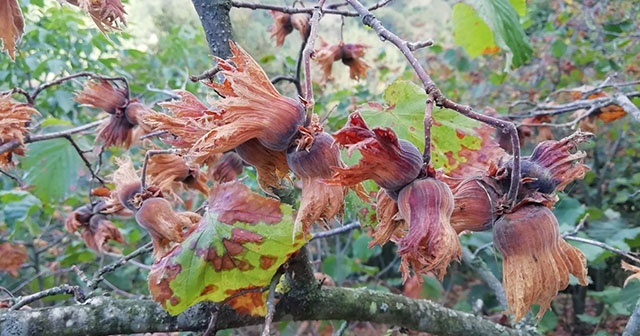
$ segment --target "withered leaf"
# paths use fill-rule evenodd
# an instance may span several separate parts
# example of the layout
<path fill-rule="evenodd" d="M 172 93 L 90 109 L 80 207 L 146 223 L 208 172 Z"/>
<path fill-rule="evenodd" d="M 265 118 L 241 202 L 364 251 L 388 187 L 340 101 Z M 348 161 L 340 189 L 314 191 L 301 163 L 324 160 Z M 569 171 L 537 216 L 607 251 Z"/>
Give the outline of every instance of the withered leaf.
<path fill-rule="evenodd" d="M 0 38 L 3 42 L 3 47 L 0 51 L 6 51 L 13 61 L 15 58 L 15 54 L 16 44 L 19 40 L 24 32 L 24 21 L 18 0 L 0 0 Z"/>

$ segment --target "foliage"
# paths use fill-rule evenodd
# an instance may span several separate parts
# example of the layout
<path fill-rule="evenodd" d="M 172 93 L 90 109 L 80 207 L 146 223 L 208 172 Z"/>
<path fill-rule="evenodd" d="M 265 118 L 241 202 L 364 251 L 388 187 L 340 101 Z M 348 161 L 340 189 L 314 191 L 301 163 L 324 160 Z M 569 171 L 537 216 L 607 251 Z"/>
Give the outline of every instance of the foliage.
<path fill-rule="evenodd" d="M 1 284 L 16 295 L 25 295 L 64 283 L 79 283 L 72 266 L 85 275 L 130 253 L 151 239 L 165 239 L 169 252 L 159 259 L 145 256 L 105 275 L 105 280 L 94 288 L 96 295 L 108 292 L 124 298 L 150 295 L 174 315 L 203 300 L 228 303 L 239 311 L 260 316 L 266 313 L 267 287 L 312 233 L 293 234 L 299 199 L 306 196 L 296 183 L 303 178 L 267 165 L 267 172 L 286 187 L 277 192 L 280 202 L 258 195 L 265 174 L 255 162 L 243 157 L 246 163 L 235 173 L 255 193 L 247 194 L 240 183 L 213 181 L 217 150 L 204 151 L 230 139 L 209 132 L 220 119 L 229 124 L 238 119 L 230 114 L 237 104 L 224 98 L 258 96 L 244 93 L 236 85 L 244 79 L 211 85 L 216 91 L 186 78 L 210 67 L 211 60 L 201 28 L 157 19 L 157 43 L 135 37 L 127 27 L 120 33 L 101 34 L 79 8 L 60 6 L 49 1 L 20 1 L 26 24 L 13 61 L 0 55 L 0 91 L 23 87 L 29 93 L 42 84 L 79 71 L 127 78 L 128 104 L 137 101 L 147 104 L 150 114 L 158 114 L 157 102 L 178 98 L 171 89 L 189 90 L 201 99 L 210 98 L 194 119 L 179 127 L 197 125 L 175 138 L 161 137 L 136 143 L 131 148 L 103 147 L 94 129 L 70 136 L 25 144 L 25 157 L 15 156 L 15 168 L 0 167 L 0 246 L 18 262 L 0 267 Z M 591 2 L 478 0 L 454 4 L 449 10 L 452 27 L 438 31 L 435 46 L 427 50 L 428 71 L 444 95 L 475 107 L 492 106 L 506 120 L 516 121 L 525 153 L 550 134 L 555 140 L 569 135 L 568 127 L 541 128 L 541 122 L 567 123 L 589 129 L 597 135 L 594 141 L 583 146 L 589 170 L 582 181 L 569 185 L 556 202 L 537 194 L 529 195 L 548 207 L 548 202 L 555 202 L 554 213 L 560 233 L 571 233 L 580 222 L 583 229 L 571 235 L 610 246 L 626 253 L 640 248 L 640 231 L 635 202 L 640 186 L 637 134 L 630 116 L 611 122 L 597 116 L 560 113 L 542 121 L 521 117 L 536 110 L 544 99 L 547 106 L 571 103 L 582 98 L 574 89 L 582 85 L 597 86 L 617 71 L 617 76 L 600 88 L 607 98 L 623 92 L 638 106 L 640 94 L 636 94 L 639 71 L 637 34 L 632 27 L 640 19 L 640 8 L 633 2 Z M 416 262 L 411 274 L 406 267 L 406 255 L 398 256 L 392 243 L 379 247 L 381 231 L 380 193 L 377 208 L 370 201 L 380 188 L 391 195 L 402 190 L 391 190 L 374 178 L 346 195 L 342 217 L 318 220 L 330 227 L 339 223 L 362 222 L 364 230 L 310 242 L 308 245 L 316 271 L 344 286 L 401 292 L 408 297 L 430 298 L 453 308 L 487 315 L 503 311 L 497 295 L 479 282 L 473 270 L 452 262 L 442 283 L 431 274 L 421 274 Z M 384 147 L 388 139 L 406 139 L 422 151 L 425 145 L 423 117 L 428 96 L 406 63 L 394 57 L 394 50 L 372 39 L 358 40 L 359 20 L 345 22 L 341 40 L 370 44 L 357 58 L 365 62 L 366 77 L 357 82 L 347 79 L 352 70 L 343 50 L 339 59 L 343 64 L 333 64 L 334 82 L 314 85 L 314 108 L 322 123 L 315 125 L 290 121 L 315 137 L 323 131 L 333 133 L 350 122 L 350 114 L 357 109 L 375 133 L 356 143 L 339 142 L 348 148 L 339 155 L 339 166 L 348 170 L 367 160 L 366 150 L 374 139 Z M 588 333 L 603 325 L 607 332 L 616 333 L 613 321 L 628 318 L 638 300 L 637 281 L 623 288 L 625 275 L 618 265 L 621 259 L 634 260 L 587 242 L 570 242 L 586 256 L 591 282 L 587 291 L 573 277 L 538 324 L 538 331 Z M 494 143 L 486 128 L 456 111 L 434 107 L 431 132 L 431 167 L 446 173 L 459 172 L 477 160 L 476 153 L 486 153 L 503 169 L 509 170 L 508 160 L 488 150 L 487 143 Z M 234 23 L 238 40 L 266 71 L 250 73 L 260 87 L 268 87 L 259 76 L 296 75 L 299 34 L 289 35 L 282 50 L 268 45 L 270 16 L 260 10 L 237 15 L 241 20 Z M 84 78 L 57 83 L 38 95 L 33 104 L 42 116 L 32 118 L 29 135 L 66 131 L 74 127 L 115 115 L 80 105 L 74 99 Z M 184 160 L 185 173 L 165 184 L 171 187 L 159 192 L 153 185 L 134 186 L 140 195 L 126 198 L 114 172 L 122 164 L 117 158 L 130 155 L 141 172 L 145 154 L 163 147 Z M 172 202 L 170 211 L 178 215 L 199 209 L 203 219 L 171 229 L 178 238 L 167 236 L 156 227 L 127 217 L 127 208 L 136 212 L 151 198 L 163 197 Z M 463 248 L 473 250 L 494 274 L 501 275 L 503 257 L 488 246 L 493 239 L 490 231 L 459 236 Z M 278 203 L 271 206 L 230 211 L 239 216 L 225 221 L 215 199 L 215 186 L 235 185 L 225 201 Z M 112 240 L 98 253 L 88 247 L 86 235 L 95 235 L 106 227 L 88 218 L 106 217 L 124 235 L 124 245 Z M 274 159 L 284 159 L 303 145 L 272 148 L 269 135 L 252 136 Z M 82 215 L 86 204 L 91 214 L 74 235 L 65 231 L 65 218 Z M 190 181 L 205 177 L 211 190 L 203 209 L 204 197 L 188 190 Z M 412 222 L 386 237 L 404 248 L 406 231 L 412 232 Z M 387 10 L 406 14 L 407 23 L 417 14 L 395 3 L 378 15 L 384 19 Z M 238 60 L 225 64 L 225 77 L 244 70 Z M 263 114 L 278 106 L 294 106 L 276 99 L 260 108 Z M 296 96 L 293 85 L 277 84 L 284 96 Z M 279 119 L 258 132 L 272 131 L 290 120 Z M 278 221 L 265 221 L 265 211 L 279 209 Z M 432 170 L 423 170 L 418 178 L 443 179 Z M 489 176 L 504 190 L 508 182 L 497 174 Z M 58 296 L 33 306 L 60 304 Z M 384 22 L 402 32 L 404 22 Z M 188 160 L 195 152 L 206 165 Z M 521 316 L 533 301 L 516 308 Z M 549 289 L 549 301 L 563 287 Z M 185 120 L 172 110 L 175 123 Z M 13 46 L 3 34 L 5 49 Z M 456 197 L 456 182 L 448 187 Z M 25 97 L 14 93 L 12 97 L 23 102 Z M 393 166 L 381 161 L 377 169 Z M 199 135 L 189 144 L 187 135 Z M 321 73 L 315 63 L 313 77 Z M 94 174 L 109 181 L 103 185 Z M 573 308 L 565 302 L 573 297 Z"/>

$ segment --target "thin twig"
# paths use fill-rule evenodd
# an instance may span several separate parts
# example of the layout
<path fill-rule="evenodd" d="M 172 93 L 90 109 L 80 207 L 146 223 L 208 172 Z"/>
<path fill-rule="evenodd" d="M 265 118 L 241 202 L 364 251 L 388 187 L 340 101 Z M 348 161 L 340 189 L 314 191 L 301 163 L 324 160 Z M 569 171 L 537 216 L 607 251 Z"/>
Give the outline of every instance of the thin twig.
<path fill-rule="evenodd" d="M 276 309 L 275 298 L 276 300 L 276 287 L 280 280 L 280 279 L 284 272 L 281 267 L 272 278 L 269 287 L 269 292 L 267 296 L 266 303 L 267 313 L 265 316 L 264 330 L 263 328 L 262 336 L 270 336 L 271 324 L 272 324 Z"/>
<path fill-rule="evenodd" d="M 570 240 L 584 243 L 598 247 L 602 249 L 607 250 L 616 254 L 620 255 L 633 261 L 636 265 L 640 266 L 640 259 L 632 255 L 628 252 L 622 250 L 601 242 L 594 240 L 586 238 L 571 236 L 565 236 L 564 239 L 566 240 Z"/>
<path fill-rule="evenodd" d="M 313 12 L 313 8 L 299 8 L 264 4 L 256 3 L 252 3 L 240 1 L 232 1 L 231 3 L 233 7 L 240 8 L 245 8 L 254 10 L 259 9 L 276 11 L 289 14 L 303 13 L 307 13 L 311 14 Z M 351 17 L 356 17 L 360 15 L 356 12 L 348 11 L 343 11 L 335 9 L 328 8 L 323 11 L 327 14 L 346 16 Z M 369 7 L 368 10 L 372 11 L 383 7 L 392 2 L 394 0 L 382 0 L 384 1 L 379 1 L 375 4 Z"/>
<path fill-rule="evenodd" d="M 85 302 L 85 297 L 82 291 L 79 286 L 73 286 L 66 284 L 58 286 L 43 291 L 19 298 L 16 303 L 9 308 L 11 310 L 17 310 L 28 304 L 49 296 L 64 294 L 69 294 L 73 295 L 77 302 Z"/>
<path fill-rule="evenodd" d="M 39 135 L 35 135 L 29 136 L 24 139 L 24 144 L 48 140 L 57 138 L 61 138 L 69 135 L 79 133 L 84 131 L 98 126 L 103 123 L 107 119 L 103 119 L 87 124 L 83 125 L 73 128 L 62 131 L 48 133 Z M 0 145 L 0 155 L 8 151 L 18 147 L 23 144 L 16 140 L 13 140 Z"/>
<path fill-rule="evenodd" d="M 305 84 L 305 90 L 304 99 L 306 106 L 306 120 L 305 125 L 308 125 L 311 121 L 311 116 L 312 118 L 314 104 L 312 80 L 311 75 L 311 59 L 314 49 L 315 40 L 317 36 L 318 27 L 322 14 L 322 7 L 326 0 L 319 0 L 317 4 L 314 7 L 312 17 L 310 20 L 310 32 L 302 54 L 302 60 L 304 68 Z"/>
<path fill-rule="evenodd" d="M 148 163 L 151 157 L 151 156 L 163 154 L 171 154 L 175 153 L 175 149 L 166 149 L 164 150 L 148 150 L 145 155 L 141 177 L 141 184 L 143 191 L 146 187 L 146 179 Z"/>
<path fill-rule="evenodd" d="M 515 203 L 518 192 L 520 180 L 520 148 L 518 135 L 516 126 L 511 122 L 495 118 L 474 112 L 471 107 L 459 104 L 445 97 L 441 91 L 430 77 L 417 59 L 413 54 L 407 42 L 385 28 L 379 20 L 364 6 L 357 0 L 346 0 L 360 15 L 363 24 L 372 28 L 378 35 L 382 39 L 390 42 L 396 46 L 403 54 L 423 84 L 426 93 L 432 97 L 436 106 L 451 109 L 470 118 L 492 126 L 509 135 L 511 139 L 511 143 L 513 150 L 513 164 L 510 185 L 507 197 L 507 207 L 511 207 Z M 425 144 L 425 148 L 430 146 L 430 144 Z"/>
<path fill-rule="evenodd" d="M 76 142 L 72 139 L 71 135 L 68 134 L 63 136 L 63 138 L 70 142 L 80 157 L 91 174 L 92 178 L 96 179 L 100 184 L 104 186 L 105 184 L 104 180 L 95 173 L 91 165 L 91 164 L 84 155 L 84 153 L 79 147 Z"/>
<path fill-rule="evenodd" d="M 361 228 L 361 226 L 360 222 L 357 221 L 338 227 L 331 230 L 316 233 L 312 235 L 311 241 L 318 239 L 325 238 L 333 236 L 352 231 L 353 230 Z"/>
<path fill-rule="evenodd" d="M 6 176 L 15 182 L 19 188 L 22 188 L 24 186 L 22 182 L 19 178 L 1 169 L 0 170 L 0 174 L 2 174 Z"/>
<path fill-rule="evenodd" d="M 31 99 L 32 99 L 30 103 L 32 104 L 40 93 L 46 89 L 53 86 L 61 84 L 66 81 L 76 78 L 83 77 L 88 77 L 102 80 L 113 81 L 122 81 L 126 90 L 127 97 L 129 97 L 129 85 L 127 79 L 124 77 L 117 76 L 115 77 L 104 76 L 90 72 L 81 72 L 62 77 L 52 81 L 44 83 L 35 88 L 30 94 Z"/>
<path fill-rule="evenodd" d="M 95 290 L 101 281 L 104 280 L 103 276 L 107 273 L 113 272 L 115 270 L 126 264 L 127 262 L 136 257 L 149 252 L 153 250 L 152 243 L 148 243 L 127 255 L 123 257 L 119 260 L 111 264 L 102 267 L 96 272 L 91 280 L 85 281 L 87 286 L 91 290 Z"/>
<path fill-rule="evenodd" d="M 429 165 L 431 157 L 431 136 L 432 118 L 432 114 L 434 99 L 432 95 L 429 95 L 425 105 L 425 109 L 423 122 L 424 130 L 424 140 L 423 163 Z"/>
<path fill-rule="evenodd" d="M 199 75 L 193 75 L 189 76 L 189 79 L 193 82 L 198 82 L 202 80 L 207 79 L 213 82 L 213 78 L 214 79 L 216 74 L 222 70 L 218 65 L 215 65 L 215 66 L 205 71 Z"/>
<path fill-rule="evenodd" d="M 466 247 L 462 247 L 463 257 L 463 262 L 476 273 L 479 275 L 489 288 L 491 288 L 496 296 L 502 307 L 502 309 L 506 309 L 508 305 L 504 288 L 499 280 L 491 271 L 481 258 L 476 258 L 474 254 Z"/>

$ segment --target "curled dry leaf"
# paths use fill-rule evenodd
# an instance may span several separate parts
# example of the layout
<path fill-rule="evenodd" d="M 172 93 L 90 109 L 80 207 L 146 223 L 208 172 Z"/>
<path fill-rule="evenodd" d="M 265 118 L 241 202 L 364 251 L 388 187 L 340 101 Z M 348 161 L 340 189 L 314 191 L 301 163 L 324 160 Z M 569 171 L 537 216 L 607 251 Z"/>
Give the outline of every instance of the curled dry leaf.
<path fill-rule="evenodd" d="M 314 56 L 315 61 L 320 65 L 323 75 L 320 83 L 325 83 L 328 81 L 333 79 L 332 72 L 332 66 L 334 62 L 340 60 L 349 67 L 350 75 L 350 79 L 358 79 L 366 77 L 366 70 L 370 67 L 362 58 L 364 55 L 364 50 L 370 46 L 359 44 L 346 44 L 342 42 L 336 45 L 330 45 L 325 41 L 321 39 L 319 45 L 319 49 L 315 51 Z"/>
<path fill-rule="evenodd" d="M 531 305 L 540 304 L 538 319 L 542 317 L 559 290 L 566 288 L 569 282 L 569 274 L 576 276 L 582 286 L 587 285 L 587 276 L 586 259 L 581 251 L 565 242 L 559 233 L 557 219 L 550 209 L 541 205 L 530 204 L 522 207 L 512 213 L 507 214 L 497 220 L 494 226 L 494 243 L 503 256 L 503 281 L 507 297 L 509 309 L 515 316 L 515 322 L 519 321 L 525 314 Z"/>
<path fill-rule="evenodd" d="M 0 167 L 7 167 L 13 165 L 12 159 L 13 155 L 24 155 L 25 149 L 23 145 L 24 139 L 28 132 L 28 126 L 32 115 L 39 115 L 38 111 L 28 104 L 16 102 L 11 99 L 10 95 L 0 95 L 0 145 L 12 141 L 16 141 L 22 145 L 1 154 L 0 155 Z"/>
<path fill-rule="evenodd" d="M 422 155 L 416 146 L 405 140 L 399 140 L 391 128 L 375 128 L 370 130 L 358 112 L 354 112 L 350 116 L 347 125 L 333 135 L 337 143 L 347 147 L 350 155 L 356 149 L 360 151 L 362 157 L 357 165 L 345 168 L 339 167 L 334 168 L 335 174 L 324 182 L 334 185 L 354 185 L 370 178 L 381 187 L 386 189 L 391 197 L 395 199 L 399 190 L 417 178 L 422 169 L 423 163 Z"/>
<path fill-rule="evenodd" d="M 126 26 L 126 21 L 125 16 L 126 12 L 123 5 L 120 0 L 64 0 L 70 4 L 79 7 L 87 13 L 88 13 L 101 32 L 106 33 L 107 31 L 120 30 L 120 26 Z"/>
<path fill-rule="evenodd" d="M 19 275 L 18 270 L 21 268 L 22 264 L 26 262 L 28 257 L 27 251 L 24 245 L 16 244 L 8 242 L 0 243 L 0 255 L 2 255 L 2 258 L 0 258 L 0 271 L 8 272 L 11 276 L 16 277 Z"/>
<path fill-rule="evenodd" d="M 15 54 L 16 44 L 20 39 L 24 31 L 24 21 L 18 0 L 0 0 L 0 39 L 3 43 L 3 47 L 0 51 L 6 51 L 11 59 L 15 60 Z"/>
<path fill-rule="evenodd" d="M 407 281 L 410 276 L 410 268 L 417 274 L 425 274 L 432 271 L 441 280 L 442 280 L 451 261 L 459 259 L 462 253 L 461 248 L 457 234 L 451 225 L 450 220 L 454 207 L 454 198 L 448 186 L 444 183 L 433 178 L 416 180 L 401 190 L 398 199 L 398 205 L 399 213 L 408 224 L 409 228 L 405 236 L 400 240 L 398 252 L 402 258 L 401 266 L 400 268 L 403 274 L 403 281 Z"/>
<path fill-rule="evenodd" d="M 262 69 L 248 53 L 234 43 L 230 42 L 233 57 L 228 60 L 218 59 L 218 66 L 222 69 L 221 74 L 225 76 L 224 83 L 205 83 L 224 97 L 215 102 L 216 109 L 220 109 L 221 125 L 212 129 L 195 144 L 191 151 L 196 156 L 209 155 L 213 153 L 221 153 L 231 150 L 253 138 L 257 139 L 263 146 L 274 151 L 284 151 L 290 146 L 298 132 L 298 127 L 305 122 L 305 108 L 299 101 L 280 95 Z"/>

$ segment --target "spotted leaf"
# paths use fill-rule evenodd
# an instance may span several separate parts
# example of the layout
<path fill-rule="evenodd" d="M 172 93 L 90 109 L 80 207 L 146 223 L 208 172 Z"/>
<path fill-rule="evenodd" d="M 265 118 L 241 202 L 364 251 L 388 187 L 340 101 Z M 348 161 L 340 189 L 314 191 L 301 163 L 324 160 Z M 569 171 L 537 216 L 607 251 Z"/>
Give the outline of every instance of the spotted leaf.
<path fill-rule="evenodd" d="M 229 182 L 214 187 L 211 192 L 206 213 L 198 224 L 183 241 L 155 263 L 149 276 L 149 289 L 154 300 L 160 303 L 170 314 L 177 315 L 189 307 L 201 301 L 221 302 L 231 296 L 247 292 L 227 302 L 240 313 L 255 315 L 264 315 L 266 311 L 264 300 L 265 295 L 257 290 L 268 285 L 278 269 L 293 254 L 304 245 L 309 237 L 299 234 L 292 240 L 294 218 L 292 208 L 274 199 L 266 198 L 251 192 L 248 187 L 238 182 Z"/>

